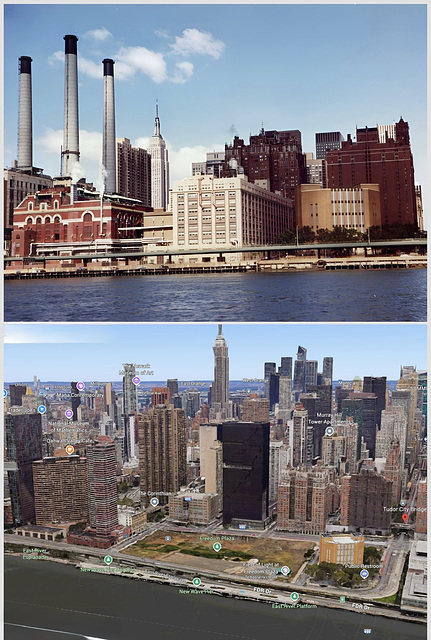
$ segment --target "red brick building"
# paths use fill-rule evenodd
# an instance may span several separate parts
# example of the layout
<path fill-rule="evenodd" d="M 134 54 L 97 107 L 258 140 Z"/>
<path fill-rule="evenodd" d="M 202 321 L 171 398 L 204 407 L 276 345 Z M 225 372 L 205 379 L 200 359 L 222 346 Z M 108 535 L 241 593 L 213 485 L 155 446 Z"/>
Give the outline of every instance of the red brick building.
<path fill-rule="evenodd" d="M 341 188 L 352 188 L 362 183 L 371 184 L 379 184 L 380 190 L 382 225 L 403 224 L 417 224 L 416 203 L 413 158 L 410 147 L 409 128 L 408 123 L 401 118 L 394 128 L 394 137 L 386 137 L 384 142 L 380 141 L 378 127 L 356 129 L 356 142 L 353 142 L 350 133 L 339 150 L 327 151 L 327 187 L 332 189 Z"/>
<path fill-rule="evenodd" d="M 126 202 L 124 198 L 114 196 L 104 197 L 102 208 L 100 199 L 82 189 L 78 190 L 76 197 L 71 196 L 71 187 L 57 186 L 29 195 L 14 209 L 11 256 L 21 256 L 36 255 L 38 247 L 50 245 L 54 254 L 59 247 L 86 249 L 94 248 L 96 244 L 102 245 L 108 249 L 117 241 L 137 238 L 141 232 L 135 228 L 143 226 L 143 216 L 150 208 L 136 202 Z"/>
<path fill-rule="evenodd" d="M 257 136 L 250 136 L 250 141 L 248 145 L 236 135 L 232 145 L 225 145 L 225 161 L 223 169 L 223 177 L 228 177 L 236 174 L 230 161 L 234 159 L 251 182 L 255 183 L 262 180 L 267 181 L 268 187 L 271 192 L 279 192 L 287 198 L 295 200 L 296 188 L 302 183 L 306 183 L 306 172 L 305 157 L 302 152 L 301 134 L 300 130 L 276 131 L 266 131 L 262 130 Z"/>

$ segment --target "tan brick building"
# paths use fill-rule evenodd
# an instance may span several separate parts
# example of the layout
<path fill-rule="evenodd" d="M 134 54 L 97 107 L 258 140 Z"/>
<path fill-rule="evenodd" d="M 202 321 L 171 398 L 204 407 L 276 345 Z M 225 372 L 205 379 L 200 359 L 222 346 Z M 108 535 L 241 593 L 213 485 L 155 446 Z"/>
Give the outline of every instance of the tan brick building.
<path fill-rule="evenodd" d="M 363 563 L 364 547 L 364 536 L 356 534 L 341 535 L 320 534 L 319 555 L 319 562 L 326 562 L 338 564 L 352 564 L 359 565 Z"/>
<path fill-rule="evenodd" d="M 296 201 L 297 209 L 297 221 L 299 227 L 309 226 L 316 234 L 319 229 L 332 230 L 335 226 L 339 226 L 365 233 L 370 226 L 381 226 L 380 199 L 380 190 L 378 184 L 362 184 L 354 188 L 342 188 L 336 189 L 324 188 L 316 184 L 304 184 L 299 187 Z"/>

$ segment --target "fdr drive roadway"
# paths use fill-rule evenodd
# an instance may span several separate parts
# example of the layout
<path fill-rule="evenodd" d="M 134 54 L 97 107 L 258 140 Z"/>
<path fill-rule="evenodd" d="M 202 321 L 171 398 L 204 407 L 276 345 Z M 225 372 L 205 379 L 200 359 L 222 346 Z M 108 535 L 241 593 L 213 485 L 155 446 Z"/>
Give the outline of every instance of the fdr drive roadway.
<path fill-rule="evenodd" d="M 294 603 L 289 595 L 295 591 L 299 594 L 298 606 L 305 605 L 314 605 L 388 617 L 413 622 L 425 623 L 427 617 L 404 615 L 394 606 L 387 606 L 375 602 L 373 598 L 380 598 L 397 592 L 408 547 L 408 541 L 402 538 L 388 542 L 384 565 L 378 584 L 371 588 L 363 590 L 338 589 L 334 587 L 304 586 L 297 582 L 280 585 L 280 580 L 243 578 L 216 571 L 201 570 L 187 565 L 173 565 L 167 562 L 138 557 L 127 554 L 126 546 L 130 546 L 150 533 L 162 527 L 162 523 L 157 523 L 133 540 L 127 540 L 107 550 L 77 546 L 65 543 L 26 538 L 10 534 L 4 534 L 4 543 L 9 543 L 67 551 L 74 557 L 68 561 L 78 566 L 83 571 L 94 571 L 157 582 L 177 587 L 208 590 L 216 594 L 271 603 L 274 607 L 279 604 L 280 608 L 291 607 Z M 113 563 L 107 568 L 102 559 L 109 554 L 113 559 Z M 201 584 L 193 587 L 192 580 L 199 576 Z M 343 596 L 347 599 L 344 603 L 339 598 Z M 134 569 L 131 575 L 130 568 Z"/>
<path fill-rule="evenodd" d="M 42 262 L 61 259 L 89 261 L 96 259 L 100 260 L 113 259 L 131 259 L 162 256 L 168 257 L 168 264 L 173 256 L 195 256 L 211 254 L 219 254 L 220 258 L 224 254 L 251 253 L 266 253 L 269 259 L 271 252 L 284 252 L 316 251 L 320 259 L 321 251 L 330 250 L 339 250 L 359 248 L 364 249 L 366 255 L 368 249 L 386 249 L 391 248 L 395 251 L 407 248 L 418 248 L 420 252 L 426 253 L 427 239 L 419 238 L 386 241 L 337 243 L 286 245 L 239 246 L 189 250 L 185 251 L 178 248 L 168 247 L 161 250 L 150 249 L 145 251 L 133 250 L 110 252 L 95 249 L 95 253 L 80 253 L 79 246 L 67 249 L 67 253 L 61 254 L 65 250 L 60 244 L 55 246 L 42 246 L 40 250 L 45 251 L 43 255 L 28 256 L 23 258 L 9 257 L 4 258 L 6 264 L 17 259 L 28 260 L 32 262 Z"/>

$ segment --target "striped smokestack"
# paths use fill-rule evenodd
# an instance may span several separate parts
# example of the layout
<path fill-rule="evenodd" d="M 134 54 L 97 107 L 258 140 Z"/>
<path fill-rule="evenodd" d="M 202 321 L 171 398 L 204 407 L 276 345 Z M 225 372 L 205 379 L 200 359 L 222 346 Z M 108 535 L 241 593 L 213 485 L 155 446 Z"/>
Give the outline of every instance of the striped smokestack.
<path fill-rule="evenodd" d="M 77 61 L 77 44 L 78 38 L 74 35 L 64 35 L 65 45 L 65 83 L 64 106 L 64 127 L 62 157 L 62 176 L 71 176 L 73 167 L 79 160 L 79 132 L 78 109 L 78 84 Z"/>
<path fill-rule="evenodd" d="M 32 154 L 32 102 L 31 57 L 25 56 L 19 57 L 19 104 L 18 127 L 18 155 L 17 164 L 18 168 L 32 168 L 33 163 Z"/>
<path fill-rule="evenodd" d="M 115 120 L 114 72 L 114 61 L 111 59 L 103 59 L 104 93 L 103 130 L 103 138 L 102 163 L 105 170 L 105 192 L 111 194 L 116 192 L 116 143 Z"/>

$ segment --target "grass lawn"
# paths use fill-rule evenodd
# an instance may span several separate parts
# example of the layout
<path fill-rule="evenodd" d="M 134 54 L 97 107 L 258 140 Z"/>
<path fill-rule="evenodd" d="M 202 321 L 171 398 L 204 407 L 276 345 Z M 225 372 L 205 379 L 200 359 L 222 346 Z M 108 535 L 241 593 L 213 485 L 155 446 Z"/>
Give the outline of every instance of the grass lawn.
<path fill-rule="evenodd" d="M 214 541 L 201 540 L 200 534 L 195 534 L 158 531 L 124 550 L 127 554 L 154 559 L 164 560 L 168 558 L 171 553 L 182 553 L 185 557 L 185 563 L 187 563 L 187 556 L 199 556 L 214 560 L 216 570 L 218 562 L 221 559 L 237 563 L 243 563 L 253 558 L 258 560 L 260 564 L 270 563 L 289 566 L 293 576 L 304 561 L 304 552 L 315 545 L 309 541 L 270 539 L 272 538 L 235 537 L 235 540 L 222 540 L 223 535 L 229 537 L 229 533 L 220 535 L 218 540 L 222 546 L 219 552 L 214 551 L 213 547 Z M 170 535 L 170 541 L 165 540 L 166 535 Z"/>

